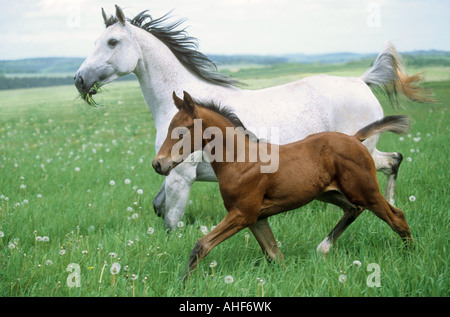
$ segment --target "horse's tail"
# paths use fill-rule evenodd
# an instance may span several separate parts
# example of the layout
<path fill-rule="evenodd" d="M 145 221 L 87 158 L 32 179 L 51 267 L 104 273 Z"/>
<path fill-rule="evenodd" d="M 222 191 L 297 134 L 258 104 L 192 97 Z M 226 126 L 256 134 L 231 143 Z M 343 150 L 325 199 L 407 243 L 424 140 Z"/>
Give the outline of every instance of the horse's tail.
<path fill-rule="evenodd" d="M 407 133 L 410 129 L 410 120 L 408 116 L 400 115 L 394 115 L 392 116 L 387 116 L 379 120 L 374 122 L 359 130 L 354 136 L 362 142 L 366 139 L 376 134 L 379 134 L 385 132 L 391 132 L 399 134 L 403 134 Z"/>
<path fill-rule="evenodd" d="M 386 42 L 385 46 L 375 60 L 372 67 L 364 73 L 361 77 L 366 84 L 371 87 L 379 87 L 386 93 L 392 103 L 398 103 L 398 94 L 400 93 L 405 96 L 408 100 L 425 103 L 429 103 L 435 101 L 430 96 L 429 92 L 418 85 L 423 79 L 420 73 L 410 76 L 407 75 L 400 57 L 392 43 Z"/>

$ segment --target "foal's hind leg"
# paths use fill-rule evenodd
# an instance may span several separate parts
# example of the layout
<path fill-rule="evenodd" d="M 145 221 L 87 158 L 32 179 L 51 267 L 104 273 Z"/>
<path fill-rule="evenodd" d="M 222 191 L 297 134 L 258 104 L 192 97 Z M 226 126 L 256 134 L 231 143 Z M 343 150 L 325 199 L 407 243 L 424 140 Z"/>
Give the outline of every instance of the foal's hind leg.
<path fill-rule="evenodd" d="M 355 219 L 361 214 L 364 209 L 361 207 L 356 206 L 350 203 L 346 197 L 341 193 L 337 191 L 329 191 L 324 193 L 317 199 L 324 202 L 331 203 L 340 207 L 344 210 L 344 214 L 338 223 L 323 241 L 319 244 L 317 248 L 317 252 L 321 252 L 323 257 L 325 258 L 329 251 L 332 245 L 338 238 Z"/>
<path fill-rule="evenodd" d="M 283 261 L 283 256 L 277 245 L 272 231 L 269 225 L 267 218 L 258 220 L 254 225 L 249 227 L 259 244 L 264 253 L 266 254 L 269 259 L 277 261 Z"/>

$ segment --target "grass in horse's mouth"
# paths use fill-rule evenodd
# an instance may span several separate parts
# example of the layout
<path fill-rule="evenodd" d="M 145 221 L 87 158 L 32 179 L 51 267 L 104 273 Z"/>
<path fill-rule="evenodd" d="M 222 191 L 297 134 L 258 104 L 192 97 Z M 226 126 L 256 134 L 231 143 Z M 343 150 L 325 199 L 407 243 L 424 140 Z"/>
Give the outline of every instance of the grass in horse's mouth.
<path fill-rule="evenodd" d="M 85 101 L 91 106 L 94 107 L 99 105 L 94 99 L 92 96 L 100 92 L 100 84 L 99 82 L 95 82 L 88 92 L 85 94 L 81 94 L 80 92 L 80 97 Z"/>

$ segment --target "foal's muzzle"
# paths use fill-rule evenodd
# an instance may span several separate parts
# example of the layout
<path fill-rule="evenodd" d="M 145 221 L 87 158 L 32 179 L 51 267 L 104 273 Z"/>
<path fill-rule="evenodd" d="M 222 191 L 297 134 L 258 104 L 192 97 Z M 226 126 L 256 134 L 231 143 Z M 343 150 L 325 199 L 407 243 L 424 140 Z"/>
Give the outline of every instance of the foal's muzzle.
<path fill-rule="evenodd" d="M 176 164 L 171 160 L 166 158 L 159 158 L 161 159 L 155 158 L 152 163 L 152 165 L 155 171 L 159 174 L 167 176 Z"/>

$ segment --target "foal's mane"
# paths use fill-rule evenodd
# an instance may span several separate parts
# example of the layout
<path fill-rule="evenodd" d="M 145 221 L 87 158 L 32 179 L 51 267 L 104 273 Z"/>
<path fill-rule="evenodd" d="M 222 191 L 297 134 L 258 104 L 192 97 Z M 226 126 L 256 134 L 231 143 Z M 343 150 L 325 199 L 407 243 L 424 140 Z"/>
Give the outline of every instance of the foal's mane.
<path fill-rule="evenodd" d="M 205 55 L 198 51 L 198 43 L 197 39 L 188 35 L 185 28 L 178 29 L 179 26 L 184 23 L 186 19 L 182 19 L 168 24 L 164 23 L 170 19 L 170 14 L 172 10 L 161 17 L 153 19 L 146 9 L 131 19 L 127 19 L 131 24 L 144 30 L 150 33 L 156 37 L 166 45 L 183 65 L 203 79 L 211 83 L 225 86 L 241 84 L 237 80 L 217 72 L 217 66 Z M 111 16 L 105 23 L 107 28 L 108 27 L 118 22 L 117 17 Z"/>
<path fill-rule="evenodd" d="M 198 106 L 210 110 L 215 113 L 223 117 L 233 124 L 233 126 L 238 128 L 242 128 L 243 130 L 250 139 L 254 141 L 259 142 L 259 140 L 255 134 L 246 128 L 242 122 L 236 114 L 228 107 L 219 105 L 213 101 L 208 101 L 194 100 L 194 103 Z"/>

